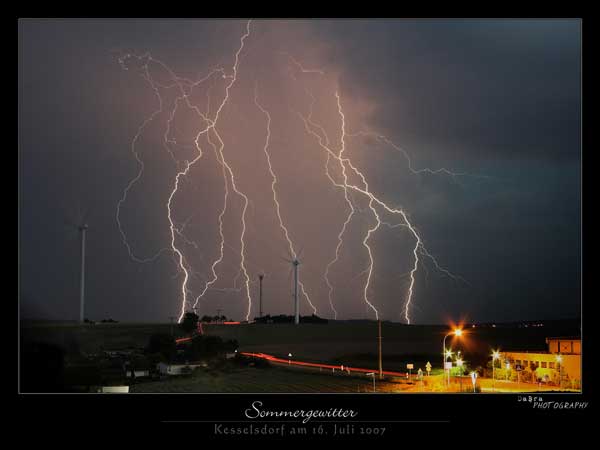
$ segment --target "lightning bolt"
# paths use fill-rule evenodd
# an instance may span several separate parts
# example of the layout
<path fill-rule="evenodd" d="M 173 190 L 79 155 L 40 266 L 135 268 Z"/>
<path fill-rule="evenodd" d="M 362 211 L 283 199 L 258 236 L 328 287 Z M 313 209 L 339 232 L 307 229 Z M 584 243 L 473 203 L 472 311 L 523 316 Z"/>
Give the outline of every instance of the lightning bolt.
<path fill-rule="evenodd" d="M 181 304 L 179 321 L 190 308 L 195 311 L 198 304 L 208 291 L 244 291 L 247 303 L 246 320 L 250 317 L 252 306 L 251 283 L 246 264 L 254 265 L 246 255 L 247 211 L 251 201 L 241 188 L 225 152 L 225 142 L 220 132 L 220 119 L 222 111 L 231 101 L 232 91 L 238 80 L 240 61 L 246 39 L 250 36 L 252 20 L 247 20 L 245 31 L 240 38 L 230 74 L 226 74 L 223 68 L 214 69 L 196 81 L 177 76 L 168 66 L 147 53 L 141 56 L 126 54 L 119 58 L 120 65 L 127 71 L 126 60 L 135 57 L 141 64 L 141 74 L 158 99 L 159 105 L 140 125 L 131 143 L 131 151 L 138 165 L 138 171 L 126 186 L 117 204 L 116 219 L 121 237 L 131 259 L 137 262 L 150 262 L 170 250 L 183 277 L 180 285 Z M 380 313 L 370 295 L 375 265 L 375 256 L 371 241 L 382 225 L 390 228 L 403 227 L 413 239 L 411 270 L 405 275 L 409 277 L 408 289 L 403 299 L 403 315 L 406 322 L 411 323 L 410 312 L 413 301 L 416 278 L 420 265 L 426 269 L 420 257 L 431 260 L 438 271 L 455 280 L 464 280 L 442 267 L 426 248 L 418 231 L 403 208 L 391 206 L 372 191 L 366 177 L 347 154 L 347 138 L 371 137 L 401 153 L 407 161 L 409 171 L 414 174 L 448 175 L 456 182 L 456 177 L 470 175 L 445 169 L 415 168 L 408 152 L 381 134 L 364 131 L 348 134 L 345 113 L 338 89 L 333 92 L 339 118 L 339 140 L 334 149 L 325 128 L 314 120 L 313 112 L 316 99 L 308 87 L 303 88 L 311 100 L 308 115 L 297 113 L 303 122 L 306 133 L 314 138 L 326 155 L 324 171 L 333 188 L 342 192 L 347 212 L 339 230 L 334 254 L 326 266 L 323 277 L 328 289 L 328 300 L 335 319 L 339 314 L 334 305 L 334 287 L 330 279 L 331 270 L 339 261 L 345 235 L 357 211 L 369 216 L 369 223 L 362 241 L 368 260 L 368 266 L 359 276 L 366 276 L 362 296 L 365 304 L 379 320 Z M 176 171 L 166 204 L 170 235 L 169 246 L 150 257 L 142 258 L 134 254 L 121 224 L 121 208 L 126 203 L 129 193 L 144 174 L 144 162 L 137 149 L 138 142 L 148 126 L 164 113 L 167 117 L 162 144 L 175 165 Z M 183 180 L 188 180 L 191 168 L 203 157 L 200 139 L 206 139 L 221 169 L 224 188 L 223 204 L 218 219 L 220 242 L 218 255 L 212 264 L 201 291 L 191 303 L 190 277 L 197 279 L 199 274 L 193 271 L 183 251 L 182 244 L 198 249 L 198 245 L 183 233 L 190 219 L 183 223 L 176 222 L 173 216 L 173 205 Z M 241 229 L 239 239 L 239 268 L 232 288 L 216 288 L 219 265 L 224 262 L 226 244 L 224 226 L 230 194 L 234 194 L 243 201 L 240 214 Z M 266 132 L 263 150 L 270 175 L 274 209 L 284 238 L 293 257 L 297 259 L 297 253 L 287 225 L 283 219 L 277 188 L 279 181 L 273 166 L 270 153 L 272 114 L 260 103 L 257 81 L 254 87 L 254 103 L 265 118 Z M 189 160 L 179 161 L 176 151 L 178 147 L 184 148 L 172 135 L 173 122 L 181 106 L 196 112 L 200 126 L 193 142 L 196 155 Z M 308 69 L 286 52 L 282 52 L 295 68 L 289 70 L 291 77 L 298 82 L 297 74 L 325 76 L 325 72 L 319 69 Z M 225 82 L 224 94 L 218 101 L 216 109 L 211 107 L 212 76 L 219 73 Z M 190 100 L 195 88 L 210 80 L 210 84 L 206 90 L 206 107 L 202 110 Z M 156 64 L 169 74 L 170 84 L 159 83 L 150 72 L 150 64 Z M 167 110 L 161 92 L 177 89 L 178 93 Z M 317 311 L 302 280 L 298 280 L 300 289 L 315 315 Z M 361 198 L 368 206 L 363 210 L 356 204 L 355 196 Z M 395 216 L 401 222 L 391 224 L 386 216 Z M 238 279 L 243 276 L 243 286 L 238 288 Z"/>
<path fill-rule="evenodd" d="M 385 143 L 403 155 L 407 161 L 409 170 L 414 174 L 418 174 L 427 173 L 435 175 L 440 174 L 445 174 L 455 179 L 460 176 L 482 176 L 480 175 L 473 175 L 466 173 L 457 173 L 445 168 L 433 169 L 429 168 L 415 169 L 411 158 L 408 152 L 385 136 L 373 132 L 359 131 L 360 132 L 346 134 L 347 136 L 354 137 L 372 137 Z"/>
<path fill-rule="evenodd" d="M 266 118 L 266 139 L 263 149 L 268 167 L 269 172 L 272 180 L 271 187 L 276 214 L 278 218 L 279 225 L 287 242 L 290 252 L 294 259 L 296 259 L 297 255 L 292 241 L 289 235 L 288 229 L 284 223 L 281 215 L 280 204 L 278 199 L 276 187 L 278 180 L 273 168 L 269 151 L 268 150 L 270 144 L 271 132 L 271 114 L 260 104 L 258 94 L 258 84 L 256 82 L 254 92 L 254 103 Z M 298 281 L 302 293 L 313 310 L 314 314 L 317 314 L 317 310 L 305 289 L 304 284 L 300 281 Z"/>
<path fill-rule="evenodd" d="M 308 120 L 300 114 L 300 116 L 305 125 L 305 130 L 316 138 L 319 144 L 327 153 L 330 157 L 335 159 L 339 163 L 342 173 L 344 190 L 350 189 L 365 196 L 369 201 L 369 208 L 373 214 L 376 222 L 374 226 L 369 229 L 363 241 L 363 245 L 367 250 L 369 258 L 369 266 L 367 272 L 367 278 L 363 292 L 363 298 L 366 304 L 370 308 L 374 311 L 377 319 L 379 318 L 379 313 L 377 309 L 369 300 L 368 291 L 372 275 L 374 262 L 372 249 L 369 244 L 369 240 L 371 236 L 381 225 L 381 220 L 379 214 L 377 213 L 376 206 L 380 207 L 388 213 L 401 216 L 407 227 L 415 239 L 415 245 L 413 249 L 414 261 L 413 269 L 410 272 L 410 282 L 404 305 L 404 317 L 406 322 L 410 324 L 410 319 L 409 312 L 414 290 L 415 279 L 415 275 L 418 269 L 419 259 L 418 249 L 423 245 L 420 237 L 410 222 L 406 213 L 401 209 L 393 208 L 389 206 L 370 191 L 368 183 L 363 173 L 352 164 L 351 160 L 343 156 L 345 148 L 345 118 L 339 94 L 336 90 L 335 95 L 339 113 L 341 120 L 341 148 L 338 154 L 332 151 L 323 141 L 320 136 L 308 127 Z M 362 188 L 349 182 L 346 172 L 346 166 L 362 180 Z"/>
<path fill-rule="evenodd" d="M 231 79 L 225 90 L 225 96 L 218 109 L 211 125 L 213 131 L 219 142 L 219 155 L 222 163 L 225 167 L 230 176 L 231 185 L 234 192 L 243 199 L 244 204 L 241 216 L 242 228 L 240 236 L 240 253 L 241 259 L 240 264 L 245 278 L 246 294 L 248 305 L 245 319 L 248 320 L 251 312 L 252 303 L 250 291 L 250 279 L 245 264 L 245 243 L 244 238 L 246 230 L 246 226 L 245 217 L 249 201 L 247 196 L 238 189 L 233 171 L 227 162 L 224 155 L 224 143 L 216 127 L 220 113 L 229 99 L 230 90 L 237 80 L 237 76 L 239 60 L 240 55 L 244 47 L 244 41 L 250 34 L 250 29 L 251 19 L 246 24 L 246 33 L 240 38 L 240 46 L 235 55 L 235 61 L 233 67 L 233 74 Z"/>
<path fill-rule="evenodd" d="M 343 241 L 343 235 L 355 212 L 353 204 L 349 197 L 349 194 L 346 186 L 338 183 L 333 179 L 329 171 L 330 157 L 328 152 L 325 164 L 325 174 L 334 186 L 343 190 L 345 200 L 349 208 L 347 216 L 337 236 L 338 242 L 335 249 L 335 256 L 327 265 L 323 277 L 328 287 L 328 300 L 331 308 L 334 313 L 334 319 L 337 319 L 337 313 L 333 301 L 333 294 L 334 288 L 329 278 L 330 270 L 339 259 L 339 254 Z M 311 98 L 309 113 L 306 119 L 306 123 L 317 129 L 322 133 L 325 140 L 325 145 L 329 147 L 329 139 L 325 130 L 321 125 L 315 123 L 312 119 L 313 111 L 316 100 L 312 92 L 305 88 L 305 91 Z M 299 63 L 290 56 L 290 59 L 298 65 L 305 74 L 306 72 Z M 320 135 L 318 140 L 322 141 Z M 323 74 L 320 70 L 317 73 Z M 340 151 L 342 153 L 343 147 Z"/>
<path fill-rule="evenodd" d="M 142 77 L 146 80 L 157 97 L 159 102 L 159 107 L 150 116 L 145 119 L 139 127 L 130 145 L 131 152 L 134 156 L 138 165 L 138 172 L 129 182 L 126 186 L 117 204 L 116 213 L 116 221 L 123 242 L 131 259 L 136 262 L 141 263 L 147 263 L 155 260 L 168 249 L 164 248 L 160 249 L 157 253 L 150 257 L 144 258 L 137 257 L 132 250 L 120 220 L 121 208 L 126 201 L 129 193 L 133 186 L 142 178 L 145 166 L 137 150 L 136 145 L 148 124 L 150 124 L 157 116 L 163 112 L 163 101 L 157 86 L 149 72 L 148 61 L 142 67 Z M 122 68 L 128 70 L 125 61 L 133 55 L 126 54 L 119 57 L 118 61 Z"/>
<path fill-rule="evenodd" d="M 237 80 L 240 55 L 243 50 L 245 40 L 250 34 L 251 19 L 246 23 L 246 30 L 240 39 L 240 45 L 236 53 L 231 76 L 225 75 L 223 69 L 215 69 L 205 77 L 195 82 L 176 76 L 168 66 L 147 54 L 137 58 L 146 60 L 142 67 L 142 76 L 150 85 L 159 99 L 159 108 L 143 121 L 132 141 L 131 150 L 139 166 L 138 173 L 127 185 L 117 205 L 116 218 L 121 236 L 131 258 L 138 262 L 148 262 L 154 260 L 168 249 L 162 249 L 151 258 L 138 258 L 133 254 L 120 220 L 121 207 L 126 200 L 129 192 L 142 176 L 144 171 L 144 163 L 136 149 L 136 144 L 147 125 L 163 112 L 163 99 L 158 88 L 168 89 L 176 86 L 181 94 L 175 101 L 167 121 L 167 126 L 163 136 L 164 145 L 175 163 L 179 165 L 171 148 L 177 142 L 169 137 L 172 122 L 180 102 L 184 100 L 189 108 L 195 111 L 206 125 L 197 134 L 194 142 L 198 155 L 190 161 L 185 161 L 183 169 L 177 172 L 166 205 L 170 234 L 170 247 L 175 256 L 183 277 L 181 288 L 182 299 L 180 321 L 188 308 L 188 303 L 190 270 L 182 252 L 177 245 L 176 236 L 182 236 L 181 230 L 176 227 L 172 215 L 172 202 L 179 189 L 180 181 L 187 176 L 191 168 L 203 155 L 199 142 L 201 136 L 206 135 L 208 142 L 216 151 L 218 161 L 223 167 L 224 176 L 229 175 L 225 182 L 226 191 L 223 210 L 219 216 L 219 230 L 221 238 L 220 255 L 211 267 L 213 278 L 207 282 L 203 291 L 196 299 L 195 307 L 199 299 L 216 280 L 216 267 L 223 258 L 223 217 L 227 209 L 228 183 L 230 183 L 234 192 L 243 199 L 244 203 L 241 216 L 242 228 L 240 239 L 240 266 L 245 278 L 245 288 L 248 305 L 246 316 L 247 321 L 251 311 L 250 279 L 245 264 L 245 240 L 246 224 L 245 219 L 249 199 L 237 186 L 234 172 L 225 158 L 224 151 L 225 144 L 220 135 L 217 126 L 220 114 L 229 100 L 230 92 Z M 208 79 L 216 72 L 221 72 L 223 78 L 229 80 L 225 90 L 225 94 L 213 118 L 208 117 L 210 110 L 210 88 L 207 92 L 207 104 L 206 114 L 190 103 L 189 97 L 194 88 Z M 149 62 L 157 63 L 169 73 L 174 83 L 170 85 L 163 85 L 155 81 L 149 71 Z M 119 58 L 120 65 L 126 70 L 125 60 L 136 55 L 126 54 Z M 210 136 L 211 131 L 217 141 L 217 146 L 212 142 Z"/>
<path fill-rule="evenodd" d="M 379 312 L 369 300 L 369 288 L 372 277 L 374 264 L 373 252 L 369 242 L 370 238 L 379 228 L 383 224 L 390 226 L 388 222 L 382 222 L 376 207 L 382 208 L 387 213 L 400 216 L 404 222 L 397 225 L 406 227 L 414 238 L 415 244 L 412 250 L 414 261 L 412 269 L 409 273 L 410 281 L 405 299 L 403 311 L 406 322 L 410 324 L 410 317 L 409 312 L 413 298 L 416 275 L 420 264 L 419 254 L 429 257 L 433 262 L 436 268 L 453 279 L 461 279 L 440 266 L 437 261 L 426 249 L 420 236 L 403 209 L 391 207 L 373 194 L 363 173 L 356 168 L 348 157 L 344 157 L 346 137 L 367 136 L 373 136 L 403 154 L 408 163 L 409 170 L 414 174 L 429 173 L 434 175 L 441 174 L 449 175 L 455 182 L 457 176 L 470 175 L 465 173 L 456 173 L 445 168 L 435 169 L 426 168 L 420 169 L 415 169 L 409 154 L 402 148 L 383 135 L 363 131 L 351 134 L 346 132 L 346 123 L 339 93 L 335 92 L 338 111 L 341 120 L 340 131 L 340 150 L 336 153 L 329 147 L 329 140 L 323 127 L 315 123 L 312 119 L 312 114 L 315 98 L 306 87 L 305 90 L 311 98 L 309 113 L 307 118 L 299 114 L 304 123 L 305 130 L 316 139 L 320 147 L 326 151 L 326 174 L 333 185 L 343 189 L 346 202 L 349 206 L 349 213 L 339 233 L 334 259 L 327 265 L 324 276 L 327 285 L 329 289 L 329 301 L 336 316 L 332 301 L 333 287 L 329 280 L 329 273 L 332 267 L 339 259 L 339 251 L 343 243 L 343 236 L 350 221 L 355 211 L 353 204 L 348 195 L 349 189 L 365 196 L 368 200 L 368 207 L 375 220 L 375 224 L 368 229 L 362 243 L 368 253 L 369 265 L 365 272 L 367 276 L 363 291 L 363 299 L 366 305 L 374 311 L 378 320 Z M 342 173 L 343 183 L 338 183 L 332 178 L 328 169 L 331 158 L 338 161 Z M 301 73 L 316 73 L 324 76 L 323 70 L 307 70 L 289 54 L 285 53 Z M 359 177 L 362 183 L 362 187 L 348 182 L 346 167 L 353 173 Z M 313 130 L 318 129 L 325 139 Z M 297 80 L 291 71 L 293 80 Z"/>

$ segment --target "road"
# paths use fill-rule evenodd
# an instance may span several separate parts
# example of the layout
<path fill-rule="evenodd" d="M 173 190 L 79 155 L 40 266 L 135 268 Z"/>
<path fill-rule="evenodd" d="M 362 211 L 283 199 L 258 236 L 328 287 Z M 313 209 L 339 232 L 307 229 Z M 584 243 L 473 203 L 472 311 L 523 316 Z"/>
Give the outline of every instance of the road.
<path fill-rule="evenodd" d="M 239 352 L 242 356 L 257 358 L 265 360 L 275 365 L 279 365 L 283 367 L 293 367 L 307 369 L 331 370 L 333 372 L 339 372 L 343 371 L 349 374 L 354 373 L 362 374 L 373 373 L 376 375 L 380 372 L 376 369 L 361 368 L 342 365 L 337 365 L 300 361 L 292 359 L 279 358 L 269 354 L 263 353 Z M 476 383 L 481 387 L 481 391 L 487 393 L 514 393 L 564 391 L 575 392 L 582 392 L 577 390 L 567 389 L 560 389 L 557 387 L 534 383 L 519 383 L 501 380 L 496 380 L 492 386 L 492 379 L 479 377 Z M 407 378 L 407 372 L 401 372 L 389 371 L 383 370 L 383 375 L 396 377 Z M 177 344 L 190 341 L 192 337 L 181 338 L 176 340 Z M 464 379 L 465 389 L 470 385 L 470 379 Z M 422 387 L 415 386 L 414 390 L 423 390 Z M 453 379 L 453 385 L 458 383 Z M 411 378 L 415 380 L 415 373 Z"/>
<path fill-rule="evenodd" d="M 376 374 L 380 372 L 376 369 L 372 369 L 352 367 L 343 365 L 335 365 L 307 362 L 290 359 L 278 358 L 272 355 L 261 353 L 240 352 L 240 354 L 244 356 L 263 359 L 275 364 L 279 364 L 287 366 L 294 366 L 298 367 L 326 369 L 334 371 L 342 371 L 350 373 L 360 373 L 364 374 L 372 372 Z M 400 377 L 407 377 L 407 372 L 382 371 L 384 375 Z"/>

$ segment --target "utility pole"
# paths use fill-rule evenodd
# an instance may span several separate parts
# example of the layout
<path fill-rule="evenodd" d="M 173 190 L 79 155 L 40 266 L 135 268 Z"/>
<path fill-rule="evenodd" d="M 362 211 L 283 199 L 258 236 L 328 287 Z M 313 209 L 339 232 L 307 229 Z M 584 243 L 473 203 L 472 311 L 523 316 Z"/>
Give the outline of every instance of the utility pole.
<path fill-rule="evenodd" d="M 382 345 L 381 324 L 381 320 L 378 320 L 378 338 L 379 368 L 379 375 L 380 381 L 383 377 L 382 368 Z"/>
<path fill-rule="evenodd" d="M 173 325 L 175 317 L 173 316 L 168 317 L 170 318 L 170 322 L 171 326 L 170 325 L 171 335 L 173 338 L 174 334 L 174 330 Z"/>
<path fill-rule="evenodd" d="M 263 315 L 262 302 L 262 284 L 264 276 L 263 274 L 259 274 L 259 316 L 261 319 Z"/>
<path fill-rule="evenodd" d="M 88 224 L 84 224 L 79 227 L 79 231 L 81 232 L 80 263 L 81 263 L 80 270 L 80 307 L 79 322 L 82 323 L 84 322 L 84 314 L 85 292 L 85 251 L 86 231 L 88 227 Z"/>
<path fill-rule="evenodd" d="M 221 311 L 222 311 L 221 309 L 217 309 L 217 314 L 219 322 L 221 319 Z"/>

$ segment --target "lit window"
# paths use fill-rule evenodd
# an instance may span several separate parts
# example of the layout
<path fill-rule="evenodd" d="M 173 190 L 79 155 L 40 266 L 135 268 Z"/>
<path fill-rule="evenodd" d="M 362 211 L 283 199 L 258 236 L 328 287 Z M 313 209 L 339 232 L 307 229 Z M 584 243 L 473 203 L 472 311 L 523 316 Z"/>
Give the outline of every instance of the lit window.
<path fill-rule="evenodd" d="M 521 360 L 516 360 L 516 364 L 519 365 L 521 365 Z"/>
<path fill-rule="evenodd" d="M 541 367 L 543 368 L 547 368 L 547 362 L 543 361 L 542 363 L 541 361 Z"/>
<path fill-rule="evenodd" d="M 555 363 L 553 362 L 549 362 L 549 367 L 550 369 L 554 369 L 555 367 Z"/>

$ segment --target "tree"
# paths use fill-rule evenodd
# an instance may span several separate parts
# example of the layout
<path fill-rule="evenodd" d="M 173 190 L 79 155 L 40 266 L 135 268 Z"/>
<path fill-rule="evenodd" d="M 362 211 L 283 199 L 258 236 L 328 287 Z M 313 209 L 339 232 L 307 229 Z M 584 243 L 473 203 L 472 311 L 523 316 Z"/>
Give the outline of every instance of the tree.
<path fill-rule="evenodd" d="M 20 358 L 21 369 L 20 373 L 21 379 L 21 390 L 24 392 L 64 392 L 65 358 L 64 351 L 59 347 L 55 345 L 38 342 L 22 342 Z"/>
<path fill-rule="evenodd" d="M 207 315 L 203 315 L 205 316 L 202 316 L 201 321 L 204 322 L 208 323 L 212 322 L 212 317 Z"/>
<path fill-rule="evenodd" d="M 230 340 L 224 341 L 220 336 L 201 336 L 199 335 L 194 337 L 191 343 L 186 350 L 186 357 L 193 361 L 202 358 L 212 358 L 222 354 L 236 350 L 238 346 L 238 342 L 235 340 Z"/>
<path fill-rule="evenodd" d="M 160 355 L 160 359 L 168 361 L 174 358 L 177 352 L 176 345 L 174 338 L 169 334 L 154 334 L 150 336 L 149 343 L 147 349 L 148 353 Z"/>
<path fill-rule="evenodd" d="M 180 328 L 186 333 L 191 333 L 197 329 L 199 319 L 198 315 L 192 312 L 186 312 L 180 324 Z"/>

